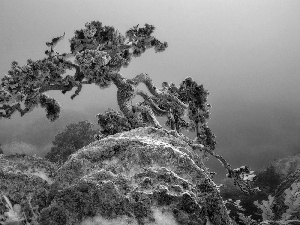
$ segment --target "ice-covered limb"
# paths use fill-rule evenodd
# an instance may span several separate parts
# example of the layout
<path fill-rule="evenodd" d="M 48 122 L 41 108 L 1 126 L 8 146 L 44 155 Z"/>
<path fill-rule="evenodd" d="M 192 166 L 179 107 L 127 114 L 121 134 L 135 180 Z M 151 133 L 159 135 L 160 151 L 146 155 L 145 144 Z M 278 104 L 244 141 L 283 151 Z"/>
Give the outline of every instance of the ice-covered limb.
<path fill-rule="evenodd" d="M 204 151 L 208 153 L 220 161 L 224 168 L 228 171 L 228 175 L 226 175 L 230 178 L 233 178 L 234 180 L 235 185 L 238 185 L 241 190 L 242 191 L 247 194 L 249 194 L 255 192 L 255 190 L 250 187 L 249 182 L 252 181 L 255 176 L 251 170 L 246 166 L 243 166 L 237 169 L 232 169 L 230 164 L 221 156 L 217 154 L 208 148 L 203 146 L 202 144 L 191 144 L 191 147 L 195 149 L 199 149 L 200 151 Z M 248 174 L 252 175 L 252 177 L 247 177 Z"/>
<path fill-rule="evenodd" d="M 138 75 L 130 80 L 130 81 L 134 86 L 138 86 L 140 83 L 144 83 L 151 94 L 159 98 L 165 98 L 175 102 L 176 103 L 180 106 L 186 108 L 188 108 L 188 105 L 179 100 L 177 97 L 166 92 L 164 92 L 160 90 L 154 85 L 152 80 L 149 76 L 149 75 L 145 73 L 142 73 Z"/>
<path fill-rule="evenodd" d="M 152 109 L 155 113 L 157 115 L 163 116 L 168 114 L 168 111 L 164 110 L 160 108 L 159 107 L 151 98 L 148 94 L 141 90 L 137 90 L 137 95 L 139 95 L 144 98 L 144 99 L 146 102 Z"/>

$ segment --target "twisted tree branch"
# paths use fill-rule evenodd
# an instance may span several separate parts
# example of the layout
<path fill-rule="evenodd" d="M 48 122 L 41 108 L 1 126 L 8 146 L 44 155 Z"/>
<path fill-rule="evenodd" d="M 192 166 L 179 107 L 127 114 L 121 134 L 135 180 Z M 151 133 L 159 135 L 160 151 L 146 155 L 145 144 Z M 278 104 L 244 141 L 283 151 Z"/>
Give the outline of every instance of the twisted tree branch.
<path fill-rule="evenodd" d="M 242 166 L 238 169 L 232 169 L 230 164 L 228 164 L 226 160 L 221 156 L 217 154 L 208 148 L 200 144 L 191 144 L 190 146 L 194 149 L 199 149 L 200 151 L 204 151 L 208 153 L 220 161 L 224 167 L 228 172 L 228 174 L 227 176 L 234 179 L 234 183 L 239 186 L 240 190 L 247 194 L 249 194 L 255 192 L 255 190 L 250 187 L 249 182 L 247 179 L 244 179 L 244 174 L 251 174 L 251 172 L 246 170 L 249 168 L 245 166 L 244 168 L 248 168 L 247 169 L 240 169 L 243 168 Z"/>
<path fill-rule="evenodd" d="M 144 98 L 144 99 L 152 109 L 155 113 L 155 114 L 160 116 L 164 116 L 168 114 L 168 111 L 160 109 L 158 106 L 151 98 L 148 94 L 141 90 L 137 90 L 136 94 L 139 95 Z"/>
<path fill-rule="evenodd" d="M 139 85 L 140 83 L 144 83 L 148 89 L 150 93 L 156 97 L 161 98 L 165 98 L 170 100 L 176 103 L 180 106 L 186 109 L 189 106 L 181 101 L 175 96 L 159 90 L 153 83 L 152 79 L 147 75 L 149 74 L 141 73 L 134 78 L 130 79 L 130 81 L 135 87 Z"/>

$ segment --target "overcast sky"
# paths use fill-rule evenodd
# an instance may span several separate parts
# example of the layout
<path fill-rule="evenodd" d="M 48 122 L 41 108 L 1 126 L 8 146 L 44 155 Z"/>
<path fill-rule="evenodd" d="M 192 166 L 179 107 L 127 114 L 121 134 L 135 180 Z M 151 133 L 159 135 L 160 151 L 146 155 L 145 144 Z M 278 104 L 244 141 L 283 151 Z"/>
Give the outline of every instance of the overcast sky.
<path fill-rule="evenodd" d="M 58 45 L 57 50 L 61 52 L 69 52 L 69 39 L 73 36 L 74 30 L 83 28 L 85 23 L 94 20 L 102 21 L 104 25 L 112 25 L 123 33 L 134 25 L 148 23 L 156 27 L 155 36 L 162 41 L 167 41 L 169 46 L 165 52 L 156 54 L 151 49 L 139 58 L 134 59 L 128 68 L 121 71 L 129 79 L 142 72 L 148 73 L 153 79 L 156 85 L 160 86 L 163 81 L 173 82 L 178 85 L 185 77 L 192 76 L 198 83 L 202 83 L 210 93 L 209 102 L 212 106 L 209 124 L 217 137 L 218 147 L 217 152 L 223 155 L 235 166 L 247 164 L 255 168 L 259 168 L 275 158 L 299 153 L 300 148 L 300 62 L 300 0 L 292 0 L 165 0 L 161 1 L 131 0 L 124 1 L 104 0 L 1 0 L 0 9 L 0 79 L 6 74 L 12 61 L 17 60 L 22 66 L 28 58 L 35 60 L 43 58 L 46 47 L 45 43 L 66 31 L 66 38 Z M 73 100 L 70 99 L 71 93 L 63 95 L 59 92 L 48 92 L 49 95 L 58 99 L 64 109 L 83 111 L 90 107 L 102 112 L 108 107 L 117 108 L 115 86 L 103 91 L 93 85 L 83 87 L 82 93 Z M 36 115 L 45 115 L 43 110 L 36 109 L 31 115 L 26 115 L 19 120 L 18 114 L 8 121 L 1 120 L 0 125 L 13 124 L 13 120 L 26 122 L 34 119 Z"/>

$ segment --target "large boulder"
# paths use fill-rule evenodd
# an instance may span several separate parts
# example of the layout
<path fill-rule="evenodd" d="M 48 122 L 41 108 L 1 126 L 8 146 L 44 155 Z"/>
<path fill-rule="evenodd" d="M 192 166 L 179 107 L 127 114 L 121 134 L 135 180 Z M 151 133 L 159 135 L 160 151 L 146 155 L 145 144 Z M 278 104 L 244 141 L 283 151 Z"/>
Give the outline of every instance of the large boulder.
<path fill-rule="evenodd" d="M 189 145 L 190 141 L 186 138 L 172 131 L 150 127 L 139 128 L 126 132 L 116 134 L 95 142 L 81 149 L 71 156 L 65 164 L 60 167 L 51 188 L 48 198 L 51 203 L 40 211 L 39 223 L 42 225 L 109 224 L 139 225 L 143 224 L 160 225 L 164 224 L 191 225 L 211 224 L 220 225 L 231 224 L 230 220 L 217 187 L 210 177 L 203 163 Z"/>

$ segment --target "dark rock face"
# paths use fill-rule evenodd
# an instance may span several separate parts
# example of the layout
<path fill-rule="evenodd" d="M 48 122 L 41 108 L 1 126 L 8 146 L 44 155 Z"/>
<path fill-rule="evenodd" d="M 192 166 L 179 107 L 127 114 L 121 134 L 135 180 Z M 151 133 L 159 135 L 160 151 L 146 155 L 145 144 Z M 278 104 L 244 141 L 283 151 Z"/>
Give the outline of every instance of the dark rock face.
<path fill-rule="evenodd" d="M 292 185 L 295 184 L 300 183 L 300 168 L 288 176 L 278 187 L 275 193 L 274 200 L 272 205 L 272 209 L 274 214 L 274 218 L 277 219 L 281 219 L 282 216 L 286 211 L 289 207 L 285 203 L 286 194 L 286 190 L 292 190 Z M 296 212 L 292 213 L 291 214 L 291 218 L 289 219 L 296 219 L 300 220 L 300 204 L 298 199 L 297 204 L 298 206 Z M 296 194 L 299 199 L 299 195 L 300 189 L 299 187 Z M 296 204 L 296 201 L 292 203 Z M 300 185 L 297 186 L 300 187 Z"/>
<path fill-rule="evenodd" d="M 268 196 L 274 196 L 274 200 L 271 206 L 271 209 L 274 216 L 274 221 L 277 220 L 275 224 L 281 224 L 279 220 L 285 219 L 284 214 L 287 215 L 286 211 L 289 207 L 285 204 L 286 190 L 291 189 L 293 184 L 300 182 L 300 154 L 283 158 L 272 162 L 265 168 L 257 173 L 257 179 L 253 182 L 253 187 L 259 187 L 260 191 L 251 195 L 244 195 L 237 187 L 233 185 L 233 181 L 229 179 L 224 179 L 222 182 L 223 186 L 220 188 L 221 194 L 224 200 L 233 199 L 233 201 L 240 200 L 240 205 L 246 210 L 241 210 L 237 207 L 233 207 L 229 204 L 226 205 L 230 211 L 230 216 L 239 222 L 239 217 L 238 213 L 242 213 L 246 216 L 250 216 L 257 221 L 262 221 L 262 211 L 254 204 L 255 200 L 261 203 L 264 200 L 268 200 Z M 299 214 L 295 213 L 290 219 L 299 220 Z M 298 210 L 300 212 L 300 206 Z M 300 222 L 296 223 L 300 224 Z"/>
<path fill-rule="evenodd" d="M 284 178 L 275 166 L 271 163 L 268 167 L 258 172 L 256 179 L 253 183 L 253 187 L 258 187 L 260 191 L 257 192 L 250 195 L 247 195 L 241 191 L 238 187 L 234 185 L 233 180 L 228 178 L 222 180 L 223 186 L 220 188 L 221 194 L 224 200 L 232 199 L 234 201 L 241 200 L 240 205 L 246 210 L 239 210 L 238 208 L 227 206 L 230 210 L 230 214 L 231 218 L 233 218 L 237 221 L 239 221 L 239 217 L 238 213 L 242 213 L 246 216 L 250 216 L 250 214 L 253 219 L 257 220 L 262 220 L 261 212 L 259 208 L 253 203 L 256 201 L 260 202 L 263 200 L 267 200 L 269 195 L 274 196 L 275 191 L 278 185 L 282 182 Z"/>
<path fill-rule="evenodd" d="M 281 172 L 283 178 L 281 183 L 278 186 L 275 191 L 273 205 L 272 203 L 272 208 L 274 215 L 274 219 L 281 219 L 288 210 L 288 214 L 290 214 L 290 219 L 296 220 L 300 220 L 300 205 L 299 201 L 300 197 L 299 198 L 300 186 L 300 154 L 278 160 L 278 165 L 282 165 L 277 169 Z M 297 210 L 290 210 L 288 205 L 285 202 L 288 190 L 292 190 L 294 186 L 298 186 L 298 190 L 293 190 L 296 191 L 295 195 L 293 199 L 298 198 L 298 201 L 290 202 L 295 206 L 291 207 Z"/>
<path fill-rule="evenodd" d="M 256 179 L 253 183 L 253 187 L 259 187 L 260 191 L 254 194 L 246 195 L 240 191 L 238 187 L 234 186 L 232 180 L 228 178 L 222 180 L 223 186 L 220 188 L 221 194 L 224 200 L 230 199 L 237 200 L 241 200 L 241 205 L 246 211 L 238 211 L 247 216 L 251 215 L 253 219 L 258 220 L 262 220 L 261 212 L 254 203 L 254 201 L 260 202 L 263 200 L 267 200 L 269 195 L 273 196 L 277 196 L 285 193 L 283 192 L 293 184 L 291 177 L 287 183 L 287 177 L 291 176 L 295 171 L 299 170 L 300 166 L 300 154 L 292 156 L 286 157 L 272 162 L 266 167 L 260 171 L 256 172 L 257 176 Z M 237 219 L 238 215 L 236 209 L 232 208 L 230 214 L 231 217 Z M 284 211 L 284 205 L 282 205 L 283 209 Z M 280 202 L 283 203 L 283 200 Z"/>
<path fill-rule="evenodd" d="M 117 224 L 144 224 L 161 224 L 160 220 L 166 221 L 170 224 L 214 224 L 231 224 L 222 200 L 217 189 L 206 173 L 204 165 L 198 160 L 197 166 L 193 159 L 197 157 L 188 144 L 187 139 L 166 130 L 148 127 L 135 129 L 130 131 L 117 134 L 93 143 L 76 152 L 59 170 L 52 188 L 53 195 L 51 204 L 41 211 L 40 224 L 92 224 L 97 221 L 119 221 L 114 223 Z"/>

